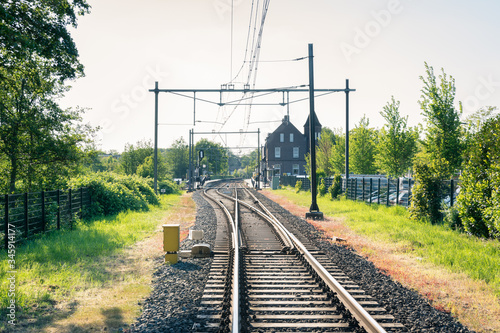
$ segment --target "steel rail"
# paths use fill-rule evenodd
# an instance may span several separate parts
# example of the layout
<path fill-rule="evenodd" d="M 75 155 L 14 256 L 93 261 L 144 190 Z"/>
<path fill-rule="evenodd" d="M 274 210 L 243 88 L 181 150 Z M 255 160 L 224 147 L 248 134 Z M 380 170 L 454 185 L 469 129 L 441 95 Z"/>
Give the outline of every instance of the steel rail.
<path fill-rule="evenodd" d="M 239 275 L 239 251 L 240 247 L 239 226 L 239 213 L 238 200 L 236 200 L 235 203 L 235 212 L 234 227 L 233 232 L 234 254 L 234 266 L 233 276 L 232 315 L 232 333 L 237 333 L 240 329 L 240 313 L 239 286 L 240 282 Z M 235 184 L 235 195 L 237 199 L 237 190 Z"/>
<path fill-rule="evenodd" d="M 222 208 L 228 219 L 231 226 L 232 237 L 233 257 L 233 266 L 232 287 L 233 291 L 232 293 L 231 316 L 232 322 L 231 333 L 238 333 L 240 326 L 239 315 L 240 317 L 239 302 L 239 249 L 238 242 L 239 244 L 237 229 L 236 224 L 230 213 L 226 207 L 222 202 L 217 200 L 206 192 L 209 190 L 204 190 L 205 196 L 210 199 Z M 238 213 L 237 208 L 239 203 L 235 202 L 235 217 L 237 220 Z M 221 194 L 218 190 L 216 191 Z"/>
<path fill-rule="evenodd" d="M 344 305 L 358 321 L 361 326 L 369 333 L 386 333 L 385 329 L 353 298 L 345 289 L 314 257 L 298 239 L 284 227 L 281 223 L 248 189 L 245 189 L 267 214 L 279 225 L 284 229 L 299 251 L 325 283 L 337 296 Z"/>
<path fill-rule="evenodd" d="M 265 220 L 273 226 L 285 244 L 285 248 L 289 249 L 293 249 L 294 245 L 288 234 L 284 228 L 281 224 L 277 224 L 273 219 L 258 209 L 251 205 L 238 199 L 236 199 L 223 193 L 217 192 L 222 196 L 228 199 L 232 200 L 236 200 L 242 205 L 248 208 L 256 213 Z"/>

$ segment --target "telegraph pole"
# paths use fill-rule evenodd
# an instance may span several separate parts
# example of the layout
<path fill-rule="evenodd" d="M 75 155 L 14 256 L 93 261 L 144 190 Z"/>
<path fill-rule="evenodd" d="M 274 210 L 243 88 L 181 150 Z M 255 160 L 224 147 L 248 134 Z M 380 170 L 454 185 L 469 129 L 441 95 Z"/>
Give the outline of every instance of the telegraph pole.
<path fill-rule="evenodd" d="M 154 190 L 155 194 L 158 194 L 157 188 L 158 170 L 158 116 L 158 98 L 159 92 L 158 85 L 158 81 L 155 82 L 155 87 L 154 91 L 155 95 L 155 129 L 154 150 Z"/>
<path fill-rule="evenodd" d="M 346 187 L 347 185 L 347 181 L 349 178 L 349 90 L 349 79 L 346 79 L 346 91 L 345 89 L 346 97 L 346 127 L 345 148 L 345 169 Z"/>
<path fill-rule="evenodd" d="M 315 121 L 314 98 L 314 86 L 313 63 L 313 44 L 308 44 L 309 68 L 309 99 L 310 103 L 309 126 L 310 161 L 311 167 L 311 191 L 312 201 L 309 212 L 306 215 L 306 219 L 309 218 L 317 220 L 323 220 L 323 213 L 319 211 L 319 208 L 317 204 L 317 192 L 316 169 L 316 154 L 315 150 L 316 146 L 315 129 L 316 126 Z"/>

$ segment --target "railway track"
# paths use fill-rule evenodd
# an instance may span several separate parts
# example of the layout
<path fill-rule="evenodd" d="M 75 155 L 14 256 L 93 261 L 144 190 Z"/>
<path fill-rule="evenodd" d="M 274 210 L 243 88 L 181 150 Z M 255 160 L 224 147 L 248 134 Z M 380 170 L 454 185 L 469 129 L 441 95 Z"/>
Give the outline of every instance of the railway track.
<path fill-rule="evenodd" d="M 241 183 L 231 183 L 205 190 L 204 194 L 219 213 L 214 259 L 204 292 L 195 328 L 195 332 L 381 332 L 400 331 L 403 327 L 368 295 L 336 266 L 332 264 L 330 259 L 313 244 L 284 221 L 279 221 L 268 208 L 264 205 Z"/>

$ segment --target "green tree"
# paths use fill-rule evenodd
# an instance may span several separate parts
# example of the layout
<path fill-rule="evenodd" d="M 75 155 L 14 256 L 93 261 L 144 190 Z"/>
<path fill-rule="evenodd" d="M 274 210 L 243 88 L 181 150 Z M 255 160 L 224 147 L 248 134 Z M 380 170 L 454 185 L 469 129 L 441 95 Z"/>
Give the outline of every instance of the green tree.
<path fill-rule="evenodd" d="M 9 71 L 18 67 L 19 63 L 32 61 L 41 62 L 51 67 L 51 73 L 61 80 L 74 78 L 79 75 L 83 74 L 83 67 L 79 62 L 77 49 L 68 29 L 68 25 L 77 28 L 77 16 L 89 13 L 90 7 L 86 0 L 53 0 L 49 1 L 41 0 L 20 1 L 16 0 L 3 0 L 0 5 L 0 15 L 1 19 L 0 30 L 0 67 Z M 0 82 L 5 79 L 2 72 Z"/>
<path fill-rule="evenodd" d="M 216 175 L 227 175 L 228 169 L 228 156 L 227 149 L 220 144 L 210 141 L 206 139 L 202 139 L 196 143 L 195 148 L 195 162 L 196 164 L 198 151 L 203 150 L 204 152 L 204 158 L 201 163 L 207 166 L 206 170 L 211 174 Z"/>
<path fill-rule="evenodd" d="M 143 163 L 142 163 L 137 167 L 136 174 L 140 176 L 145 178 L 149 177 L 150 178 L 154 178 L 154 156 L 151 155 L 146 157 Z M 166 165 L 163 159 L 162 155 L 158 154 L 157 175 L 159 181 L 164 180 L 167 176 L 167 170 Z"/>
<path fill-rule="evenodd" d="M 345 134 L 341 133 L 341 130 L 337 130 L 336 139 L 336 141 L 332 148 L 331 156 L 329 161 L 331 166 L 331 170 L 336 174 L 341 174 L 345 173 Z"/>
<path fill-rule="evenodd" d="M 131 144 L 127 143 L 121 157 L 120 162 L 122 169 L 126 175 L 130 175 L 137 174 L 137 168 L 145 162 L 146 158 L 154 155 L 154 149 L 151 141 L 142 140 L 137 142 L 135 146 Z"/>
<path fill-rule="evenodd" d="M 388 102 L 380 113 L 386 121 L 386 123 L 379 133 L 379 138 L 378 151 L 375 157 L 377 166 L 381 172 L 393 177 L 400 177 L 410 168 L 413 163 L 413 158 L 416 152 L 417 147 L 418 131 L 414 128 L 408 128 L 407 123 L 408 117 L 401 117 L 399 110 L 400 102 L 391 97 L 391 102 Z"/>
<path fill-rule="evenodd" d="M 412 193 L 411 204 L 409 208 L 410 216 L 416 220 L 420 219 L 429 221 L 434 224 L 442 220 L 441 207 L 442 194 L 444 189 L 444 181 L 447 177 L 449 168 L 448 161 L 443 159 L 433 161 L 429 164 L 425 163 L 416 163 L 414 169 L 414 174 L 415 184 L 412 189 Z"/>
<path fill-rule="evenodd" d="M 322 129 L 320 138 L 317 143 L 316 160 L 317 168 L 323 170 L 327 176 L 331 176 L 335 173 L 331 162 L 331 158 L 333 154 L 333 148 L 337 140 L 335 134 L 332 130 L 327 127 L 323 127 Z"/>
<path fill-rule="evenodd" d="M 451 175 L 460 168 L 462 160 L 463 143 L 461 139 L 462 132 L 460 122 L 460 116 L 462 112 L 462 107 L 460 102 L 457 110 L 454 105 L 455 93 L 455 81 L 453 77 L 447 75 L 442 68 L 442 73 L 439 77 L 440 82 L 438 84 L 432 67 L 425 63 L 426 73 L 426 77 L 420 77 L 424 84 L 422 91 L 421 100 L 419 101 L 426 124 L 426 137 L 424 141 L 424 148 L 430 160 L 437 160 L 444 159 L 448 161 L 449 167 L 448 174 Z"/>
<path fill-rule="evenodd" d="M 67 178 L 75 173 L 79 167 L 84 157 L 94 131 L 90 126 L 81 124 L 83 109 L 63 109 L 58 106 L 57 100 L 67 89 L 58 79 L 54 78 L 52 66 L 47 63 L 31 61 L 27 61 L 8 70 L 0 67 L 0 75 L 3 83 L 0 87 L 0 153 L 8 162 L 8 171 L 3 175 L 8 177 L 8 192 L 13 193 L 19 188 L 27 191 L 63 184 Z"/>
<path fill-rule="evenodd" d="M 187 144 L 182 137 L 174 141 L 170 148 L 167 149 L 165 153 L 165 159 L 167 166 L 167 173 L 171 175 L 174 178 L 186 178 L 186 171 L 189 166 L 189 149 Z"/>
<path fill-rule="evenodd" d="M 350 137 L 350 147 L 349 151 L 350 155 L 350 171 L 356 174 L 372 174 L 376 173 L 375 159 L 377 134 L 374 128 L 369 128 L 369 119 L 364 115 L 359 124 L 355 128 L 351 130 Z"/>
<path fill-rule="evenodd" d="M 486 121 L 477 133 L 475 133 L 466 157 L 464 168 L 461 178 L 461 188 L 460 193 L 457 199 L 457 208 L 461 217 L 465 231 L 477 236 L 486 237 L 500 238 L 500 195 L 499 191 L 500 185 L 500 115 Z"/>

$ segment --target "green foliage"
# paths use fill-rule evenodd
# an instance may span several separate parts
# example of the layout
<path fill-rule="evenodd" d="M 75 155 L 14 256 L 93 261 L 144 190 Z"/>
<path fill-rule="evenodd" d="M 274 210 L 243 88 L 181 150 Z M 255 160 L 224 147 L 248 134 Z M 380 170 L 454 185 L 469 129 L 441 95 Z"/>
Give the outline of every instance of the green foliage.
<path fill-rule="evenodd" d="M 423 115 L 427 124 L 426 133 L 426 138 L 424 142 L 425 150 L 430 156 L 430 160 L 436 160 L 445 159 L 448 163 L 448 177 L 461 167 L 463 146 L 460 119 L 460 115 L 462 112 L 462 107 L 460 103 L 457 111 L 454 106 L 455 92 L 455 81 L 453 77 L 448 77 L 442 68 L 442 75 L 439 76 L 440 83 L 438 84 L 432 67 L 425 63 L 426 73 L 426 77 L 420 77 L 424 84 L 422 91 L 421 99 L 419 103 L 421 107 Z"/>
<path fill-rule="evenodd" d="M 57 230 L 36 236 L 30 242 L 16 243 L 16 272 L 18 280 L 23 282 L 16 285 L 16 303 L 17 309 L 16 318 L 24 319 L 28 316 L 46 315 L 47 311 L 53 313 L 55 305 L 73 298 L 78 291 L 99 287 L 107 286 L 116 281 L 116 272 L 104 263 L 111 258 L 121 254 L 123 249 L 151 235 L 155 234 L 165 217 L 166 212 L 172 207 L 179 204 L 180 196 L 176 195 L 161 196 L 161 204 L 157 206 L 151 206 L 151 210 L 147 212 L 124 212 L 112 217 L 98 218 L 88 222 L 75 224 L 73 230 Z M 5 317 L 8 303 L 10 299 L 8 295 L 8 284 L 3 282 L 0 286 L 0 315 Z M 10 270 L 7 260 L 1 260 L 0 265 L 0 279 L 5 282 Z M 11 329 L 4 330 L 1 321 L 0 331 L 5 332 Z"/>
<path fill-rule="evenodd" d="M 154 153 L 154 149 L 151 141 L 146 141 L 138 141 L 135 146 L 131 144 L 126 143 L 125 149 L 120 158 L 120 163 L 125 174 L 130 175 L 137 174 L 137 170 L 140 165 L 144 163 L 147 157 L 152 157 Z"/>
<path fill-rule="evenodd" d="M 303 184 L 304 183 L 300 180 L 298 180 L 295 185 L 295 191 L 296 193 L 300 192 Z"/>
<path fill-rule="evenodd" d="M 135 175 L 130 176 L 114 174 L 115 173 L 97 173 L 84 175 L 74 178 L 69 181 L 70 188 L 89 187 L 92 199 L 91 215 L 109 215 L 128 210 L 148 211 L 148 204 L 158 204 L 158 198 L 146 179 Z"/>
<path fill-rule="evenodd" d="M 216 175 L 227 175 L 228 169 L 228 154 L 226 149 L 220 144 L 210 141 L 206 139 L 202 139 L 196 143 L 195 148 L 196 155 L 195 156 L 195 160 L 199 150 L 203 150 L 205 156 L 201 163 L 206 165 L 208 167 L 206 169 L 209 174 Z"/>
<path fill-rule="evenodd" d="M 400 103 L 392 97 L 390 102 L 386 105 L 380 113 L 387 122 L 379 133 L 379 144 L 378 153 L 376 156 L 376 163 L 380 171 L 385 174 L 392 177 L 400 177 L 410 168 L 413 163 L 413 157 L 416 152 L 416 144 L 418 137 L 418 130 L 407 127 L 407 121 L 408 117 L 401 117 L 399 110 Z"/>
<path fill-rule="evenodd" d="M 184 140 L 182 136 L 181 138 L 177 140 L 166 150 L 165 154 L 165 158 L 167 169 L 167 173 L 173 178 L 179 178 L 183 179 L 186 178 L 186 171 L 189 166 L 189 151 L 187 143 Z"/>
<path fill-rule="evenodd" d="M 345 173 L 345 135 L 338 129 L 336 137 L 336 141 L 332 148 L 332 153 L 329 161 L 331 166 L 331 170 L 336 174 L 341 174 Z"/>
<path fill-rule="evenodd" d="M 2 20 L 0 27 L 0 67 L 10 69 L 16 66 L 16 62 L 27 62 L 36 58 L 41 62 L 52 66 L 51 73 L 61 81 L 65 79 L 71 79 L 83 73 L 83 66 L 79 63 L 77 50 L 67 26 L 77 27 L 77 16 L 89 13 L 90 5 L 84 0 L 65 1 L 61 0 L 43 1 L 44 0 L 18 1 L 7 0 L 0 3 L 0 16 Z"/>
<path fill-rule="evenodd" d="M 7 164 L 6 172 L 1 174 L 2 183 L 8 182 L 8 186 L 1 192 L 34 191 L 44 188 L 56 188 L 64 185 L 68 178 L 76 174 L 87 153 L 94 131 L 91 127 L 81 124 L 83 109 L 61 109 L 55 101 L 68 89 L 54 77 L 52 65 L 48 63 L 44 63 L 30 60 L 13 66 L 9 70 L 0 67 L 0 150 L 0 155 Z"/>
<path fill-rule="evenodd" d="M 463 222 L 465 231 L 477 236 L 486 237 L 500 238 L 500 196 L 499 192 L 500 184 L 500 115 L 486 121 L 480 130 L 474 136 L 470 146 L 469 152 L 461 178 L 462 181 L 460 193 L 457 199 L 457 207 Z"/>
<path fill-rule="evenodd" d="M 228 161 L 230 169 L 238 166 L 238 168 L 233 171 L 233 176 L 247 179 L 253 177 L 258 164 L 257 163 L 257 159 L 258 151 L 254 150 L 248 154 L 240 156 L 235 155 L 229 151 L 229 159 Z"/>
<path fill-rule="evenodd" d="M 327 189 L 325 183 L 324 178 L 321 178 L 319 187 L 318 188 L 318 193 L 320 196 L 324 196 L 327 192 Z"/>
<path fill-rule="evenodd" d="M 493 289 L 497 296 L 500 296 L 500 279 L 498 275 L 498 267 L 500 267 L 500 243 L 496 240 L 481 240 L 452 230 L 441 224 L 433 225 L 410 219 L 407 210 L 402 206 L 367 205 L 362 202 L 341 199 L 335 201 L 319 197 L 318 204 L 325 216 L 335 219 L 339 219 L 357 234 L 365 235 L 375 242 L 388 242 L 394 244 L 396 248 L 405 249 L 412 258 L 419 257 L 426 263 L 431 263 L 461 274 L 466 274 L 473 279 L 485 281 Z M 275 193 L 285 197 L 290 201 L 303 207 L 310 207 L 310 196 L 305 193 L 296 193 L 292 191 L 282 190 Z"/>
<path fill-rule="evenodd" d="M 334 176 L 334 177 L 332 186 L 329 189 L 329 194 L 330 192 L 331 199 L 337 199 L 341 191 L 342 182 L 342 178 L 340 174 L 338 174 Z"/>
<path fill-rule="evenodd" d="M 463 231 L 463 224 L 459 214 L 459 212 L 456 206 L 451 206 L 453 207 L 444 207 L 443 212 L 444 210 L 444 216 L 443 221 L 445 225 L 449 226 L 452 230 Z"/>
<path fill-rule="evenodd" d="M 163 180 L 158 182 L 158 187 L 159 189 L 161 194 L 175 194 L 179 193 L 181 189 L 180 185 L 178 185 L 174 182 L 170 180 Z M 165 192 L 163 192 L 160 190 L 165 190 Z"/>
<path fill-rule="evenodd" d="M 326 176 L 330 176 L 334 174 L 334 170 L 330 161 L 332 156 L 333 150 L 334 145 L 337 140 L 334 132 L 327 127 L 323 127 L 322 129 L 320 138 L 317 142 L 316 158 L 316 162 L 317 168 L 323 170 Z"/>
<path fill-rule="evenodd" d="M 372 174 L 376 173 L 375 159 L 377 139 L 377 134 L 375 129 L 369 127 L 369 119 L 364 116 L 360 121 L 360 123 L 350 132 L 350 148 L 349 152 L 350 156 L 350 172 L 357 174 Z"/>
<path fill-rule="evenodd" d="M 443 181 L 446 179 L 449 168 L 448 161 L 444 160 L 433 161 L 430 165 L 418 163 L 414 166 L 414 172 L 415 184 L 412 189 L 412 193 L 411 204 L 409 208 L 410 216 L 416 220 L 427 220 L 434 224 L 442 220 L 441 205 L 441 199 L 444 188 Z"/>

